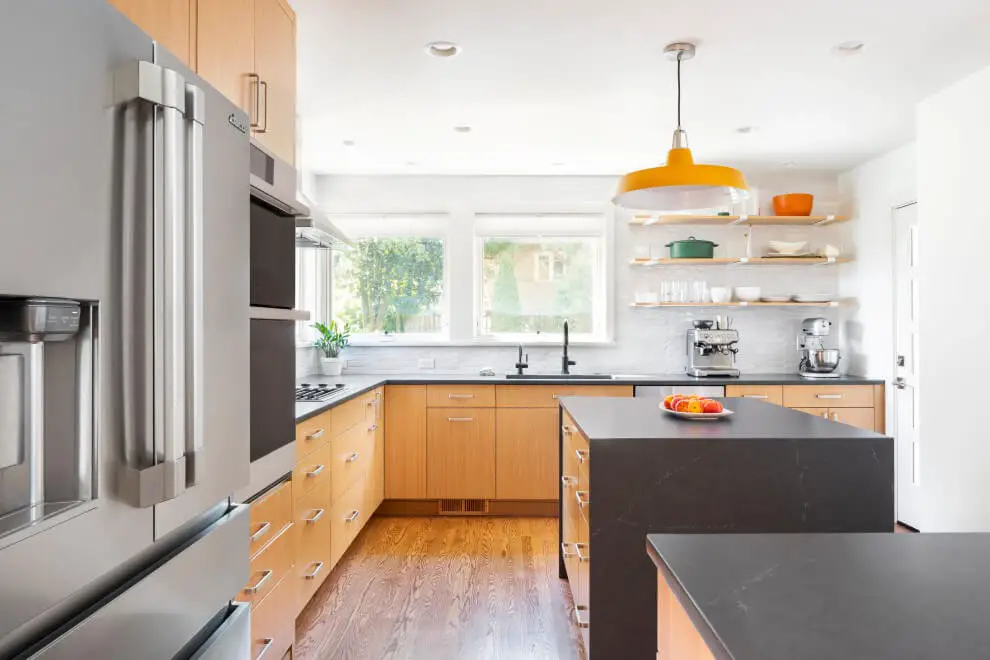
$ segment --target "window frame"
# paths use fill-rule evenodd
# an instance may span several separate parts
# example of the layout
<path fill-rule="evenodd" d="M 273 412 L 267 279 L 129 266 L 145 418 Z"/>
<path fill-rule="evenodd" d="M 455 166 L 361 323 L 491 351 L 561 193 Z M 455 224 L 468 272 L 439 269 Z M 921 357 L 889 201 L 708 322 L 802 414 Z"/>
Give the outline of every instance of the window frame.
<path fill-rule="evenodd" d="M 294 337 L 297 348 L 313 346 L 316 337 L 308 338 L 304 336 L 303 332 L 316 333 L 311 328 L 312 324 L 319 322 L 328 323 L 332 316 L 332 254 L 330 250 L 319 248 L 310 248 L 296 247 L 296 293 L 295 308 L 310 312 L 310 319 L 306 321 L 297 321 L 295 325 Z M 309 310 L 299 304 L 305 297 L 303 287 L 322 287 L 322 295 L 317 294 L 317 310 Z M 314 254 L 314 272 L 309 274 L 303 273 L 303 266 L 300 262 L 299 255 L 301 250 L 311 250 L 320 254 Z M 319 257 L 325 257 L 326 261 L 325 267 L 321 271 Z"/>

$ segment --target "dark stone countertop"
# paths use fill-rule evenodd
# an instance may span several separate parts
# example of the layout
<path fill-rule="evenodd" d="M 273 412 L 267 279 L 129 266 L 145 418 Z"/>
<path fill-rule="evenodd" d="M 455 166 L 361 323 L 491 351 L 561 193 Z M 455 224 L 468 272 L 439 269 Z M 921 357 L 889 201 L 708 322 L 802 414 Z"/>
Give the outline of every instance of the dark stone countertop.
<path fill-rule="evenodd" d="M 648 535 L 646 544 L 648 552 L 718 660 L 968 660 L 987 657 L 987 616 L 990 611 L 990 534 L 818 534 L 706 535 Z"/>
<path fill-rule="evenodd" d="M 760 401 L 736 398 L 722 399 L 723 405 L 736 414 L 727 418 L 710 421 L 695 421 L 679 418 L 661 409 L 662 399 L 651 397 L 622 398 L 560 397 L 561 405 L 569 412 L 580 429 L 590 440 L 657 439 L 761 439 L 803 440 L 883 437 L 874 432 L 827 420 L 817 416 Z"/>
<path fill-rule="evenodd" d="M 297 383 L 339 383 L 347 385 L 348 389 L 330 400 L 317 403 L 296 403 L 296 419 L 297 423 L 305 420 L 378 386 L 388 384 L 483 384 L 546 385 L 558 384 L 579 385 L 687 386 L 700 385 L 869 385 L 883 384 L 884 380 L 852 376 L 823 380 L 807 380 L 796 374 L 744 374 L 737 378 L 697 378 L 681 374 L 632 374 L 618 375 L 613 379 L 588 379 L 576 374 L 565 381 L 558 379 L 508 379 L 504 374 L 488 377 L 466 374 L 445 375 L 405 374 L 365 374 L 334 377 L 315 375 L 297 379 Z"/>

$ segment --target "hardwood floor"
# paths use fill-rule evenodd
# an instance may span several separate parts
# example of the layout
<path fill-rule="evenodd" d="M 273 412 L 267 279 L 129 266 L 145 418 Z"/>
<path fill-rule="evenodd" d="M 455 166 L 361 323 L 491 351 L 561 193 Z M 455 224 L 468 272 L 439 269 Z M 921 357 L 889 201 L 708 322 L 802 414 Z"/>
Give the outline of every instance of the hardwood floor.
<path fill-rule="evenodd" d="M 579 659 L 584 656 L 578 631 L 572 624 L 573 603 L 565 583 L 557 577 L 557 520 L 552 518 L 496 518 L 446 517 L 430 518 L 374 517 L 297 620 L 295 657 L 305 660 L 450 659 Z"/>

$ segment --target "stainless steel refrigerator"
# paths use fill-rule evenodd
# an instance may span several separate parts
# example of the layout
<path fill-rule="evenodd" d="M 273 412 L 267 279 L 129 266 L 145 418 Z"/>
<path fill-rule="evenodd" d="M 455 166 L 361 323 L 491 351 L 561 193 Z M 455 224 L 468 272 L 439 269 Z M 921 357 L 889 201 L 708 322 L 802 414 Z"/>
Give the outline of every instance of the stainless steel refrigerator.
<path fill-rule="evenodd" d="M 249 466 L 249 117 L 102 0 L 33 0 L 6 4 L 0 27 L 0 324 L 0 657 L 99 658 L 247 657 L 249 640 L 247 609 L 229 602 L 248 579 L 248 515 L 230 496 L 247 483 Z"/>

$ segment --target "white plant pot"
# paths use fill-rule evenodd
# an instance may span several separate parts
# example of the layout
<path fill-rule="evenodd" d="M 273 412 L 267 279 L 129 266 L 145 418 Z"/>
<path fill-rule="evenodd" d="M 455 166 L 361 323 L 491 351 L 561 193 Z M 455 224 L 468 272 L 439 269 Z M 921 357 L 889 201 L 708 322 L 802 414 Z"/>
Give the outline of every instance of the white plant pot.
<path fill-rule="evenodd" d="M 341 358 L 329 358 L 323 357 L 321 361 L 322 374 L 326 376 L 337 376 L 341 375 L 344 365 L 344 360 Z"/>

